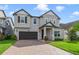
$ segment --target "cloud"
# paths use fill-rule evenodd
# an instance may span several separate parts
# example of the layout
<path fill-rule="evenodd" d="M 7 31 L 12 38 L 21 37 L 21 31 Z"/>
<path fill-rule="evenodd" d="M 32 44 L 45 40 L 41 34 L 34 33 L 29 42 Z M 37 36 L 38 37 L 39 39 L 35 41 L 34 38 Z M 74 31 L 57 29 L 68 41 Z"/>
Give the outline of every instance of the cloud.
<path fill-rule="evenodd" d="M 0 9 L 3 10 L 4 10 L 8 9 L 8 5 L 0 5 Z"/>
<path fill-rule="evenodd" d="M 20 10 L 18 9 L 17 9 L 14 11 L 9 12 L 10 17 L 14 12 Z"/>
<path fill-rule="evenodd" d="M 61 23 L 65 22 L 61 20 L 60 23 Z"/>
<path fill-rule="evenodd" d="M 79 16 L 79 11 L 76 11 L 72 13 L 72 15 Z"/>
<path fill-rule="evenodd" d="M 79 16 L 79 11 L 76 11 L 72 12 L 72 14 L 68 17 L 71 18 L 76 18 L 74 17 Z"/>
<path fill-rule="evenodd" d="M 8 14 L 12 15 L 14 12 L 15 11 L 12 11 Z"/>
<path fill-rule="evenodd" d="M 49 9 L 47 4 L 39 4 L 33 9 L 37 10 L 42 11 L 48 11 Z"/>
<path fill-rule="evenodd" d="M 63 6 L 56 6 L 56 9 L 58 12 L 62 12 L 60 11 L 64 10 L 65 7 Z"/>
<path fill-rule="evenodd" d="M 76 17 L 74 15 L 70 15 L 68 18 L 72 20 Z"/>

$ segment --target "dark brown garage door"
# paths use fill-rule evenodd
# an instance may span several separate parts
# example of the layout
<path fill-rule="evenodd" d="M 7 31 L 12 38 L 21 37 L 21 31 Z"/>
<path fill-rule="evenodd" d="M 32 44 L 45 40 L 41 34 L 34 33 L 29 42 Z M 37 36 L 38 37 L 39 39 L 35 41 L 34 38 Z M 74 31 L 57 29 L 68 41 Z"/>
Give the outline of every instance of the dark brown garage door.
<path fill-rule="evenodd" d="M 37 32 L 19 32 L 19 38 L 20 40 L 24 40 L 33 39 L 33 40 L 37 39 Z"/>

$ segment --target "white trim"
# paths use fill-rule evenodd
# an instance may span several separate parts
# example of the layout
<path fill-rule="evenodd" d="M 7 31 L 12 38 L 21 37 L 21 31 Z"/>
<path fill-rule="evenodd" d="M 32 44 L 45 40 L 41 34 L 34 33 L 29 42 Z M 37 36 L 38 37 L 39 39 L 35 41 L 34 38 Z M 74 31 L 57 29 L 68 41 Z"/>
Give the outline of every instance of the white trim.
<path fill-rule="evenodd" d="M 55 40 L 54 33 L 54 28 L 52 28 L 52 40 Z"/>
<path fill-rule="evenodd" d="M 46 27 L 44 27 L 44 38 L 46 35 Z"/>

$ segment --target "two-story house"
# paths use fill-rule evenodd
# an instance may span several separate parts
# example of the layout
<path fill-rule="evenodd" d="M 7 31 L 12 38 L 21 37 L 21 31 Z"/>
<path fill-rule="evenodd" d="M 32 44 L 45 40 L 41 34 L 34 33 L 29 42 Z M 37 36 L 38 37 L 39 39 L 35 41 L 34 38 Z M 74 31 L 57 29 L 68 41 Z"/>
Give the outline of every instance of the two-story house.
<path fill-rule="evenodd" d="M 7 17 L 5 21 L 5 35 L 10 35 L 14 34 L 14 30 L 13 25 L 14 27 L 13 20 L 11 17 Z"/>
<path fill-rule="evenodd" d="M 51 10 L 50 10 L 42 15 L 40 16 L 33 16 L 28 13 L 28 12 L 23 9 L 22 9 L 18 11 L 14 13 L 13 12 L 14 20 L 14 25 L 15 35 L 16 35 L 18 40 L 30 40 L 28 39 L 36 40 L 34 39 L 38 40 L 42 39 L 46 36 L 47 36 L 49 40 L 54 40 L 55 38 L 59 38 L 63 39 L 64 37 L 64 29 L 61 29 L 60 26 L 60 17 L 57 15 Z"/>
<path fill-rule="evenodd" d="M 11 20 L 11 17 L 7 17 L 4 11 L 5 10 L 0 10 L 0 33 L 2 33 L 6 35 L 10 34 L 14 34 L 13 33 L 12 29 L 13 31 L 11 24 L 9 23 L 12 23 L 8 20 Z"/>
<path fill-rule="evenodd" d="M 5 24 L 6 16 L 5 12 L 2 10 L 0 10 L 0 33 L 4 33 L 5 28 Z"/>

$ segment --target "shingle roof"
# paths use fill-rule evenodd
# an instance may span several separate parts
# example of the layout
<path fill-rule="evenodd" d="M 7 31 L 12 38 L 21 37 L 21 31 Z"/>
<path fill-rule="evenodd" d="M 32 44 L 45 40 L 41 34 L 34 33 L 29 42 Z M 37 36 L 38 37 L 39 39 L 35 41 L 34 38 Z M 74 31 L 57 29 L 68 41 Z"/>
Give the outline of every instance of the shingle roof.
<path fill-rule="evenodd" d="M 49 27 L 60 28 L 56 26 L 52 23 L 53 22 L 49 22 L 40 27 L 39 28 L 45 27 Z M 50 24 L 49 23 L 52 25 L 51 26 L 46 24 Z"/>
<path fill-rule="evenodd" d="M 32 17 L 40 17 L 51 11 L 52 13 L 58 17 L 59 20 L 61 18 L 57 15 L 51 10 L 50 10 L 46 12 L 40 16 L 33 16 L 23 9 L 20 9 L 20 10 L 13 13 L 13 15 L 16 15 L 19 11 L 23 11 L 30 15 Z"/>
<path fill-rule="evenodd" d="M 50 10 L 46 12 L 40 16 L 40 17 L 48 13 L 48 12 L 52 12 L 54 15 L 58 17 L 59 20 L 60 18 L 54 11 Z"/>
<path fill-rule="evenodd" d="M 16 15 L 18 12 L 23 11 L 29 15 L 31 16 L 28 12 L 23 9 L 20 9 L 20 10 L 13 13 L 13 15 Z"/>

